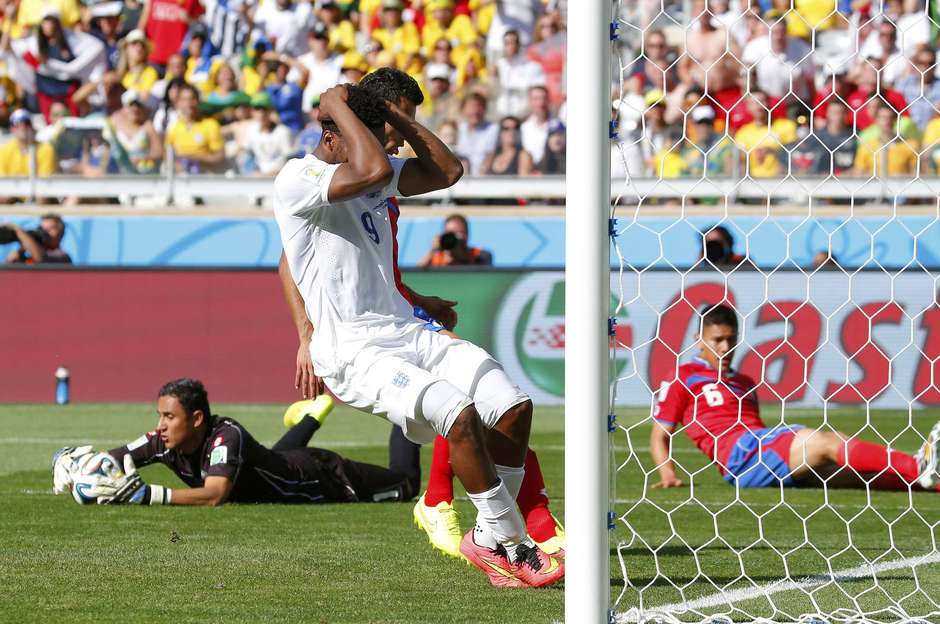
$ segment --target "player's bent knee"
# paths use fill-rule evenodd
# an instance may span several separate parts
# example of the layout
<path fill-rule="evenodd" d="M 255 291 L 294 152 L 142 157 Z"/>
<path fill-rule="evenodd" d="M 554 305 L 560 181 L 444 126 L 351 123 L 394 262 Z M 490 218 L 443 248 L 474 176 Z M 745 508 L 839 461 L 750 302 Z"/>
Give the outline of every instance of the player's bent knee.
<path fill-rule="evenodd" d="M 421 407 L 423 417 L 438 434 L 448 438 L 453 427 L 463 418 L 474 418 L 479 420 L 479 416 L 473 406 L 472 400 L 457 388 L 445 380 L 438 380 L 428 386 L 423 392 L 419 403 Z"/>
<path fill-rule="evenodd" d="M 510 418 L 516 420 L 531 420 L 532 408 L 531 400 L 520 388 L 511 381 L 503 369 L 496 362 L 490 362 L 490 366 L 481 367 L 477 378 L 472 385 L 471 394 L 484 426 L 488 429 L 494 428 L 507 414 L 511 414 Z"/>
<path fill-rule="evenodd" d="M 501 415 L 494 428 L 502 431 L 509 432 L 517 429 L 527 431 L 531 428 L 531 424 L 533 412 L 533 405 L 531 400 L 526 399 L 522 402 L 509 408 Z"/>

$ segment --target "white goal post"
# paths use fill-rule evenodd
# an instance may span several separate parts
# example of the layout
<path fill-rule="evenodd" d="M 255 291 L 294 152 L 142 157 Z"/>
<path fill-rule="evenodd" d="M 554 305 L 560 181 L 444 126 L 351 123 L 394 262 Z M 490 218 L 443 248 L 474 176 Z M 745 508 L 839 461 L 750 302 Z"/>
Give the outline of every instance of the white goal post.
<path fill-rule="evenodd" d="M 612 13 L 610 0 L 581 0 L 568 6 L 567 107 L 566 286 L 565 350 L 565 519 L 567 539 L 565 613 L 567 623 L 598 624 L 609 620 L 610 583 L 608 522 L 609 500 L 608 434 L 609 355 L 607 321 L 609 314 L 609 278 L 610 154 L 609 141 L 611 44 L 608 35 Z"/>
<path fill-rule="evenodd" d="M 792 75 L 780 101 L 803 102 L 775 128 L 771 108 L 765 107 L 769 140 L 739 131 L 752 123 L 731 119 L 757 97 L 755 61 L 739 76 L 740 97 L 730 105 L 704 87 L 696 103 L 637 83 L 635 67 L 647 62 L 647 34 L 657 29 L 672 51 L 661 72 L 676 72 L 700 23 L 692 12 L 719 6 L 726 25 L 729 62 L 746 64 L 730 30 L 747 19 L 752 39 L 780 24 L 808 25 L 795 0 L 586 0 L 568 3 L 565 356 L 565 519 L 567 538 L 565 617 L 568 623 L 792 622 L 830 624 L 940 621 L 940 496 L 922 491 L 888 461 L 879 473 L 836 457 L 846 475 L 859 477 L 850 491 L 822 476 L 817 488 L 793 488 L 790 482 L 750 489 L 735 475 L 722 481 L 723 459 L 704 455 L 686 439 L 687 424 L 673 430 L 669 455 L 686 486 L 668 491 L 653 488 L 660 477 L 650 455 L 650 432 L 660 389 L 678 381 L 677 367 L 695 355 L 701 310 L 720 302 L 733 306 L 741 323 L 733 365 L 752 378 L 766 427 L 805 425 L 813 436 L 841 432 L 909 462 L 937 418 L 940 396 L 940 95 L 933 94 L 935 134 L 901 119 L 928 96 L 923 82 L 896 116 L 863 136 L 854 116 L 849 166 L 837 171 L 836 154 L 845 144 L 823 143 L 821 102 L 806 104 L 803 81 L 815 81 L 819 93 L 842 76 L 836 65 L 856 65 L 860 82 L 878 64 L 842 46 L 839 37 L 862 37 L 870 24 L 894 24 L 884 1 L 872 2 L 872 15 L 831 31 L 799 35 L 811 51 L 825 46 L 826 61 L 809 74 Z M 671 106 L 672 122 L 656 128 L 650 109 Z M 918 20 L 917 0 L 904 2 L 908 26 Z M 921 0 L 920 17 L 933 17 L 940 4 Z M 709 238 L 719 225 L 736 240 L 727 243 Z M 824 171 L 808 168 L 805 161 L 818 157 L 830 163 Z M 866 103 L 874 125 L 885 106 Z M 611 122 L 612 110 L 620 122 L 631 108 L 630 129 Z M 708 110 L 725 118 L 707 130 Z M 833 1 L 831 19 L 849 21 Z M 815 139 L 826 149 L 813 155 L 806 148 Z M 698 131 L 710 140 L 706 149 L 696 143 Z M 709 240 L 726 259 L 713 260 Z M 938 23 L 927 40 L 936 49 Z M 885 494 L 883 477 L 896 483 Z"/>

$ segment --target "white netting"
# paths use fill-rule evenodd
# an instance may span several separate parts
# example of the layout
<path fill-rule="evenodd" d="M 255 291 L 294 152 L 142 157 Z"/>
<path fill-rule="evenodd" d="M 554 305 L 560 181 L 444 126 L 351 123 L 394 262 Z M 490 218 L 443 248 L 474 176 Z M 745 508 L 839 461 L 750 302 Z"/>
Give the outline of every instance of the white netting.
<path fill-rule="evenodd" d="M 622 0 L 613 4 L 612 169 L 615 260 L 610 283 L 615 317 L 612 452 L 612 603 L 617 621 L 709 621 L 861 622 L 940 621 L 940 494 L 898 484 L 891 469 L 872 473 L 846 468 L 833 477 L 809 450 L 835 432 L 910 455 L 917 451 L 940 416 L 940 307 L 936 304 L 940 263 L 940 80 L 935 52 L 938 26 L 926 1 L 770 0 Z M 695 356 L 701 309 L 721 302 L 734 306 L 741 323 L 733 365 L 758 383 L 739 400 L 758 399 L 766 427 L 803 424 L 811 432 L 802 463 L 821 483 L 815 487 L 743 488 L 718 474 L 731 457 L 707 457 L 688 440 L 692 422 L 680 422 L 671 435 L 669 458 L 683 487 L 658 489 L 662 474 L 650 455 L 654 411 L 664 382 L 694 386 L 677 368 Z M 842 479 L 856 480 L 857 488 L 835 488 Z"/>

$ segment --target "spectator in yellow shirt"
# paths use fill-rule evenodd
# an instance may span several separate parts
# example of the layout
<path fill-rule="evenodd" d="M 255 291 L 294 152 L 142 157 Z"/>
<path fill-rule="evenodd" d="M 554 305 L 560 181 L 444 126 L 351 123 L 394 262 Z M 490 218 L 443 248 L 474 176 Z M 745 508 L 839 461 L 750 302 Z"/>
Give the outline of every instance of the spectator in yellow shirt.
<path fill-rule="evenodd" d="M 927 125 L 923 134 L 922 145 L 923 149 L 921 155 L 925 167 L 924 171 L 930 171 L 936 175 L 940 170 L 940 117 L 934 117 Z"/>
<path fill-rule="evenodd" d="M 66 28 L 70 28 L 80 21 L 79 3 L 75 0 L 20 0 L 16 12 L 16 19 L 11 32 L 12 39 L 18 39 L 29 34 L 27 30 L 37 27 L 44 15 L 51 10 L 57 13 L 62 26 Z"/>
<path fill-rule="evenodd" d="M 176 103 L 177 119 L 167 132 L 166 144 L 175 150 L 177 171 L 191 173 L 220 172 L 224 165 L 224 144 L 219 123 L 211 117 L 202 118 L 199 113 L 199 104 L 200 98 L 198 90 L 190 84 L 184 84 L 179 87 Z"/>
<path fill-rule="evenodd" d="M 771 177 L 784 175 L 787 169 L 785 161 L 786 155 L 784 145 L 797 141 L 796 125 L 791 119 L 776 119 L 768 126 L 770 115 L 767 94 L 753 88 L 747 108 L 755 120 L 739 128 L 734 137 L 737 147 L 746 154 L 746 172 L 753 177 Z"/>
<path fill-rule="evenodd" d="M 856 174 L 863 177 L 908 176 L 916 173 L 918 160 L 917 143 L 912 139 L 904 140 L 898 136 L 898 114 L 889 106 L 882 104 L 875 113 L 875 124 L 879 130 L 877 138 L 872 138 L 862 142 L 857 151 L 855 162 Z"/>
<path fill-rule="evenodd" d="M 325 24 L 329 32 L 329 42 L 331 50 L 342 53 L 356 48 L 355 29 L 350 20 L 346 19 L 340 6 L 335 0 L 324 0 L 321 4 L 319 15 L 320 20 Z"/>
<path fill-rule="evenodd" d="M 133 30 L 122 40 L 122 50 L 117 68 L 117 72 L 121 79 L 121 83 L 125 90 L 131 90 L 135 91 L 145 98 L 149 98 L 154 85 L 159 79 L 159 74 L 148 62 L 149 50 L 149 44 L 142 30 Z"/>
<path fill-rule="evenodd" d="M 10 115 L 10 125 L 13 138 L 0 147 L 0 176 L 4 177 L 13 176 L 28 176 L 30 172 L 31 147 L 35 146 L 35 167 L 36 175 L 40 177 L 47 177 L 55 173 L 56 165 L 54 148 L 48 143 L 36 143 L 30 112 L 20 108 Z M 13 203 L 18 198 L 10 197 L 1 197 L 0 203 Z"/>
<path fill-rule="evenodd" d="M 426 13 L 429 18 L 424 27 L 422 35 L 423 47 L 426 56 L 431 56 L 435 45 L 439 39 L 443 38 L 449 40 L 454 48 L 470 45 L 478 40 L 479 36 L 470 18 L 465 15 L 454 15 L 454 0 L 431 0 L 427 5 Z"/>
<path fill-rule="evenodd" d="M 402 0 L 382 0 L 381 27 L 375 29 L 372 33 L 372 38 L 378 41 L 386 51 L 395 54 L 396 65 L 403 70 L 409 70 L 420 52 L 421 44 L 419 32 L 413 23 L 404 23 L 402 15 L 404 6 Z"/>
<path fill-rule="evenodd" d="M 198 24 L 190 29 L 190 40 L 187 47 L 185 80 L 200 89 L 201 95 L 205 97 L 214 91 L 216 87 L 215 79 L 219 70 L 225 63 L 222 57 L 209 57 L 203 53 L 208 34 L 204 26 Z"/>

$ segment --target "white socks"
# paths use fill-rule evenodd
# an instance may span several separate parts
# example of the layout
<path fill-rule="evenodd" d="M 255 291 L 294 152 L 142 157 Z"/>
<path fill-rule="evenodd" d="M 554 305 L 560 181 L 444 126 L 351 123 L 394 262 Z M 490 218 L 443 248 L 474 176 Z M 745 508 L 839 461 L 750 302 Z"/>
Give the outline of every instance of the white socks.
<path fill-rule="evenodd" d="M 499 544 L 516 544 L 525 538 L 526 532 L 524 524 L 515 502 L 504 482 L 500 480 L 493 488 L 484 492 L 474 494 L 468 493 L 469 497 L 478 510 L 477 523 L 474 535 L 474 540 L 478 545 L 493 549 Z"/>
<path fill-rule="evenodd" d="M 510 561 L 514 561 L 516 547 L 522 543 L 530 543 L 523 520 L 515 502 L 524 476 L 524 468 L 495 465 L 500 481 L 493 489 L 481 493 L 468 495 L 478 510 L 477 522 L 474 532 L 474 540 L 478 545 L 493 549 L 500 543 L 506 548 Z"/>
<path fill-rule="evenodd" d="M 524 466 L 514 467 L 500 465 L 496 464 L 495 468 L 498 476 L 505 484 L 513 500 L 517 499 L 525 473 Z"/>

